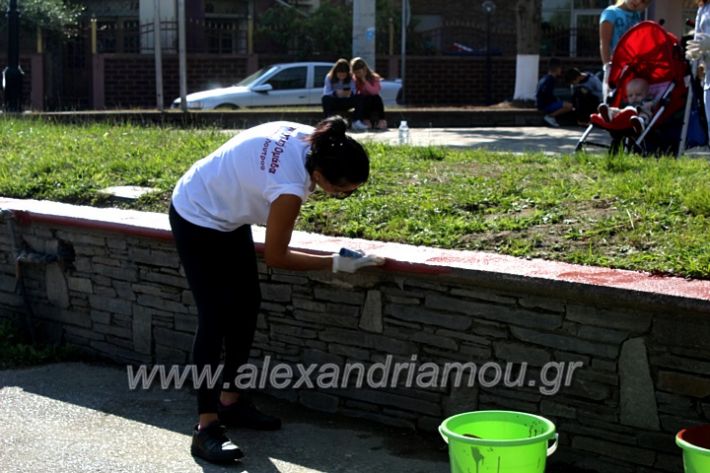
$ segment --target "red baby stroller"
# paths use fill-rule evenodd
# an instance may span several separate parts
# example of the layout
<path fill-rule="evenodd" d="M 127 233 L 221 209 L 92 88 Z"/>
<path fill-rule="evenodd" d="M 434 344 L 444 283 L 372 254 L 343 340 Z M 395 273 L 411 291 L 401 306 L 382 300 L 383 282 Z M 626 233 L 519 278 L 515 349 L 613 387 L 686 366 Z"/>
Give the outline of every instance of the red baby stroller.
<path fill-rule="evenodd" d="M 623 123 L 607 122 L 597 114 L 590 115 L 590 124 L 581 137 L 576 147 L 579 152 L 586 145 L 608 148 L 612 155 L 622 150 L 644 154 L 679 154 L 687 132 L 687 114 L 683 110 L 690 107 L 690 68 L 685 59 L 677 37 L 655 22 L 645 21 L 638 24 L 625 33 L 619 41 L 613 54 L 608 83 L 610 92 L 605 102 L 611 107 L 620 107 L 626 100 L 626 84 L 634 78 L 643 78 L 650 84 L 651 90 L 656 92 L 657 104 L 651 117 L 642 133 L 638 134 L 628 122 Z M 611 136 L 611 144 L 597 143 L 587 140 L 594 128 L 605 129 Z"/>

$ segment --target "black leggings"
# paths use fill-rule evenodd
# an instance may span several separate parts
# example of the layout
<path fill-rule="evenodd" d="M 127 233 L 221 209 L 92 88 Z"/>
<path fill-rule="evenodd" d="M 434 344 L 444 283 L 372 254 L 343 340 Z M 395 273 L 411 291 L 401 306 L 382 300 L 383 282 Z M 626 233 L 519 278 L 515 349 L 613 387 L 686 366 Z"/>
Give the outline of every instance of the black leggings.
<path fill-rule="evenodd" d="M 178 253 L 195 300 L 198 313 L 198 322 L 193 344 L 193 361 L 199 371 L 210 365 L 213 374 L 218 367 L 224 345 L 224 365 L 222 375 L 222 381 L 229 384 L 228 388 L 218 383 L 212 390 L 204 381 L 198 390 L 198 413 L 217 413 L 220 390 L 236 391 L 233 385 L 238 368 L 248 360 L 256 326 L 261 297 L 256 256 L 250 226 L 244 225 L 231 232 L 223 232 L 195 225 L 181 217 L 171 204 L 169 212 L 169 219 Z"/>

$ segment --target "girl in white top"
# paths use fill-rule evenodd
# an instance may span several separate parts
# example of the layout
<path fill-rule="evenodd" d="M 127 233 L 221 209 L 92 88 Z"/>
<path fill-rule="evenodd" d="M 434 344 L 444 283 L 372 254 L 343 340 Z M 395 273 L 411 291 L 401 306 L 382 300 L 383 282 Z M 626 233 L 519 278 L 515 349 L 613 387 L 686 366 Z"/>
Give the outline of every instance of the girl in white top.
<path fill-rule="evenodd" d="M 221 390 L 202 385 L 198 389 L 198 407 L 199 421 L 193 432 L 192 454 L 215 463 L 232 462 L 244 456 L 241 450 L 225 436 L 224 424 L 266 430 L 279 429 L 281 424 L 278 418 L 260 413 L 234 383 L 239 367 L 247 362 L 254 335 L 261 297 L 255 250 L 251 234 L 250 224 L 266 225 L 264 259 L 269 266 L 294 270 L 327 270 L 353 272 L 362 267 L 382 264 L 384 259 L 373 256 L 312 255 L 289 249 L 289 242 L 301 205 L 317 187 L 338 198 L 347 197 L 367 180 L 369 173 L 369 158 L 361 145 L 345 134 L 347 124 L 343 118 L 336 116 L 324 120 L 315 127 L 289 122 L 267 123 L 242 132 L 205 158 L 198 161 L 181 177 L 174 189 L 169 215 L 177 250 L 197 307 L 198 324 L 193 346 L 193 358 L 198 370 L 217 372 L 223 347 L 224 355 Z"/>

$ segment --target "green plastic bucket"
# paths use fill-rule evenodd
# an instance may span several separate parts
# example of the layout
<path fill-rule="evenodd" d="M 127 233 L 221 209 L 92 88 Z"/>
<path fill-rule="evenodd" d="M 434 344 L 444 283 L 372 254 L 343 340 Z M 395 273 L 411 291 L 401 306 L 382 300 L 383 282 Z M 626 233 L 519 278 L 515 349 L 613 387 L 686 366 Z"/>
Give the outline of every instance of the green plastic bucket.
<path fill-rule="evenodd" d="M 676 443 L 683 451 L 683 460 L 685 473 L 706 473 L 710 472 L 710 424 L 693 427 L 682 430 L 676 435 Z"/>
<path fill-rule="evenodd" d="M 475 411 L 460 414 L 447 418 L 439 427 L 439 432 L 448 445 L 451 473 L 544 473 L 547 457 L 557 450 L 557 436 L 554 423 L 543 417 L 516 411 Z M 554 443 L 548 447 L 548 442 L 554 439 Z"/>

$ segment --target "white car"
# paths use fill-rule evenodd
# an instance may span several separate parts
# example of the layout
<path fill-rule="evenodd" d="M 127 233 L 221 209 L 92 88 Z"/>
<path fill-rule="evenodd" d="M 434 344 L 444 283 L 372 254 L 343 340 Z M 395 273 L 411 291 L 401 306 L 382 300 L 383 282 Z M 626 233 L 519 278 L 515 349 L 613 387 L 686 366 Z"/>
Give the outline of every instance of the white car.
<path fill-rule="evenodd" d="M 251 107 L 295 106 L 320 106 L 325 77 L 334 64 L 326 62 L 300 62 L 276 64 L 261 69 L 232 86 L 187 94 L 187 108 L 191 110 L 232 109 Z M 381 94 L 385 106 L 396 106 L 401 87 L 401 81 L 383 80 Z M 180 97 L 172 102 L 172 108 L 180 108 Z"/>

